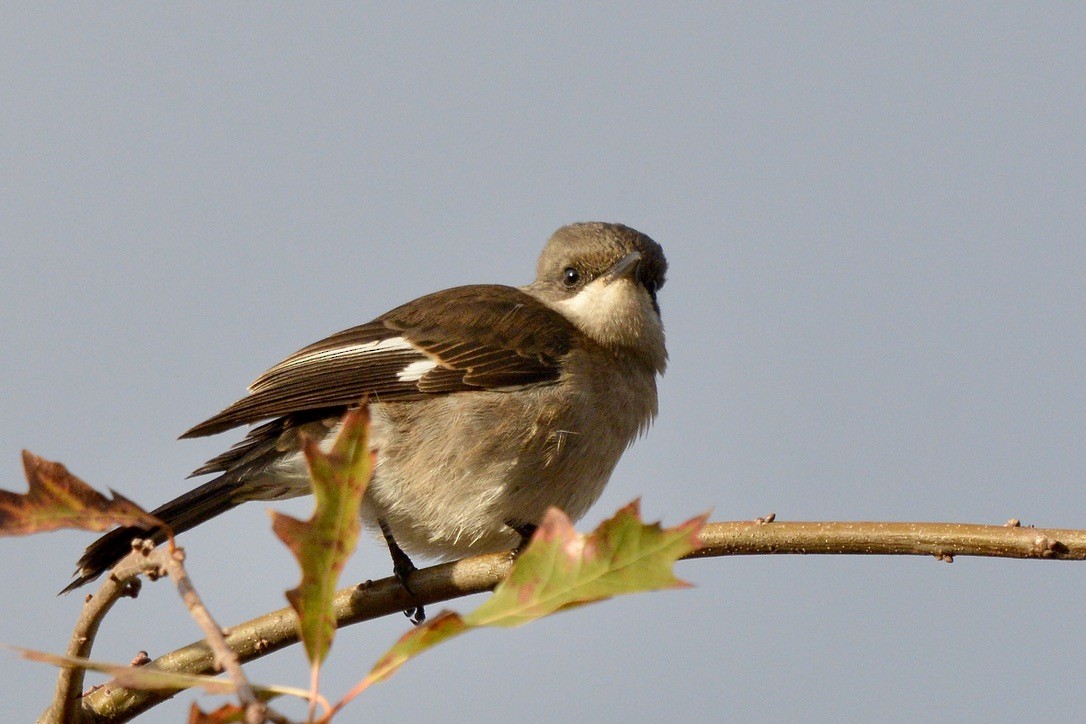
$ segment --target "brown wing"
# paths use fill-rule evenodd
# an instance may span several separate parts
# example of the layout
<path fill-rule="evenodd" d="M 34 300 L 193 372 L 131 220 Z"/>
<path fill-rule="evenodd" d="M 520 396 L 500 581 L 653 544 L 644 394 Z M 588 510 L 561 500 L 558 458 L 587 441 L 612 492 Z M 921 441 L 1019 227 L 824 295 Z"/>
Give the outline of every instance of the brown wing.
<path fill-rule="evenodd" d="M 371 322 L 338 333 L 298 351 L 260 376 L 250 387 L 251 394 L 186 432 L 182 437 L 210 435 L 241 425 L 281 416 L 347 406 L 368 395 L 384 400 L 401 400 L 480 389 L 502 390 L 555 381 L 561 373 L 561 364 L 577 331 L 563 316 L 517 288 L 495 285 L 479 285 L 454 288 L 424 296 L 389 312 Z"/>

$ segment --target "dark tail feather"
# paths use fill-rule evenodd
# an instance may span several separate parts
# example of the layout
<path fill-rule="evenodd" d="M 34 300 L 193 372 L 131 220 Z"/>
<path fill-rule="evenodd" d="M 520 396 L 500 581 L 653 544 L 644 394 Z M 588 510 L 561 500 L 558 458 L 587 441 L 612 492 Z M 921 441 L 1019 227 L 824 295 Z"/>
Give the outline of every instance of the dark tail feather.
<path fill-rule="evenodd" d="M 210 481 L 165 504 L 151 513 L 169 525 L 175 534 L 188 530 L 239 505 L 244 499 L 236 495 L 239 485 L 236 476 L 227 474 Z M 156 545 L 165 541 L 166 535 L 161 528 L 146 529 L 135 527 L 121 527 L 108 532 L 89 546 L 77 564 L 76 578 L 60 593 L 67 593 L 95 579 L 122 559 L 131 551 L 134 538 L 152 539 Z"/>

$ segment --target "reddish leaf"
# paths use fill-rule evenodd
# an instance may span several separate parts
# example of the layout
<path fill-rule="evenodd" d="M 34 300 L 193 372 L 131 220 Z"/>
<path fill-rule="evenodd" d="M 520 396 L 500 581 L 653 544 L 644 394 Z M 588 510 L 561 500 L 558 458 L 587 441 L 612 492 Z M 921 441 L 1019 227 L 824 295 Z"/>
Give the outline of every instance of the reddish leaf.
<path fill-rule="evenodd" d="M 244 721 L 245 709 L 235 704 L 225 704 L 212 712 L 203 712 L 197 704 L 193 702 L 190 709 L 189 724 L 229 724 L 235 722 L 240 722 Z"/>
<path fill-rule="evenodd" d="M 158 520 L 124 497 L 112 491 L 113 498 L 106 497 L 69 472 L 64 465 L 46 460 L 24 450 L 22 456 L 29 489 L 25 495 L 0 489 L 0 535 L 25 535 L 65 528 L 73 528 L 97 531 L 107 530 L 117 525 L 137 526 L 147 528 L 160 524 Z"/>

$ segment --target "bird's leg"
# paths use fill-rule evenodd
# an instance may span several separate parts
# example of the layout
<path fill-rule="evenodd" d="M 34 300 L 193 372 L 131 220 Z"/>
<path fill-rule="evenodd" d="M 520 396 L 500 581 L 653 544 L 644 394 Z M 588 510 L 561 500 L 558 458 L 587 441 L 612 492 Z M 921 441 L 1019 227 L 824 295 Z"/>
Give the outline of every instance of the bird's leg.
<path fill-rule="evenodd" d="M 513 550 L 511 555 L 514 559 L 520 555 L 527 546 L 538 527 L 537 525 L 528 523 L 520 524 L 510 521 L 506 521 L 506 526 L 510 528 L 520 535 L 521 539 L 517 546 Z"/>
<path fill-rule="evenodd" d="M 394 575 L 411 597 L 415 595 L 408 582 L 410 575 L 418 569 L 406 553 L 402 550 L 396 541 L 387 523 L 382 519 L 378 519 L 378 523 L 387 545 L 392 559 Z M 423 605 L 418 605 L 404 610 L 404 615 L 408 617 L 414 625 L 418 625 L 425 621 L 426 615 Z"/>

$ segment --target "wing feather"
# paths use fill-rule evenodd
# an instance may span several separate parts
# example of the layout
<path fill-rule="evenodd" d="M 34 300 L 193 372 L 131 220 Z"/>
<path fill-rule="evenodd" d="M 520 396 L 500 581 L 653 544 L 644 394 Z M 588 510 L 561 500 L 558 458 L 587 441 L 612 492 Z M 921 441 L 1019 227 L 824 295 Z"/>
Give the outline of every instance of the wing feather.
<path fill-rule="evenodd" d="M 387 401 L 406 400 L 478 389 L 508 390 L 528 385 L 552 383 L 560 377 L 562 362 L 578 331 L 561 315 L 518 288 L 494 285 L 480 285 L 450 289 L 425 296 L 391 311 L 366 324 L 337 333 L 300 350 L 264 373 L 251 385 L 249 395 L 186 432 L 182 437 L 209 435 L 241 425 L 284 416 L 345 407 L 369 395 Z"/>

